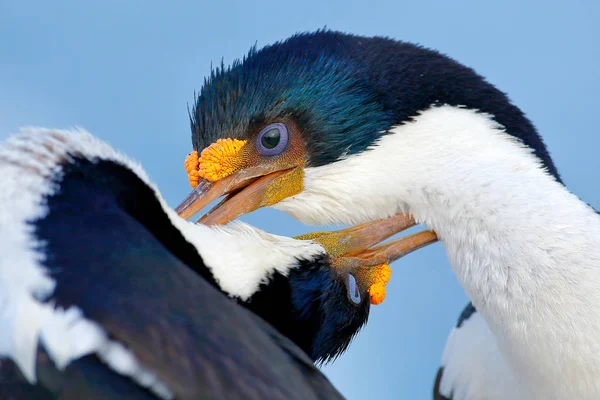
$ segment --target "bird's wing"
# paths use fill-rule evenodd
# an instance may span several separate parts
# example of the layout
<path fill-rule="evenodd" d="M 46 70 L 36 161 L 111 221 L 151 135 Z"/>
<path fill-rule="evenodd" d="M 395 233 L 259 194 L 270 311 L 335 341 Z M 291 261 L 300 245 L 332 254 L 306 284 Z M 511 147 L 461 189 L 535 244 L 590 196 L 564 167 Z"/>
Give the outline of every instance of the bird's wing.
<path fill-rule="evenodd" d="M 524 394 L 510 369 L 499 350 L 495 337 L 481 314 L 476 311 L 472 304 L 469 304 L 462 313 L 457 324 L 452 330 L 446 343 L 441 366 L 438 371 L 434 386 L 433 400 L 504 400 L 508 399 L 525 400 Z"/>
<path fill-rule="evenodd" d="M 111 398 L 146 399 L 164 398 L 191 399 L 318 399 L 343 398 L 299 349 L 259 318 L 231 301 L 199 274 L 203 263 L 196 250 L 171 223 L 152 189 L 129 168 L 116 162 L 69 155 L 55 172 L 53 190 L 41 200 L 46 210 L 28 222 L 32 239 L 38 244 L 30 252 L 41 269 L 47 271 L 50 284 L 49 298 L 34 294 L 13 308 L 0 309 L 0 317 L 12 324 L 0 324 L 0 354 L 7 353 L 8 344 L 19 343 L 18 335 L 34 325 L 39 335 L 39 345 L 24 352 L 33 355 L 36 385 L 28 385 L 32 374 L 22 373 L 7 356 L 1 362 L 0 393 L 20 399 L 101 399 Z M 9 286 L 7 271 L 18 277 L 19 265 L 8 265 L 0 260 L 0 288 Z M 21 160 L 8 160 L 0 153 L 0 169 L 7 172 L 19 164 Z M 38 324 L 33 315 L 18 314 L 27 306 L 45 318 Z M 23 365 L 28 365 L 21 347 L 10 354 Z M 19 230 L 0 224 L 1 234 L 10 234 Z M 0 208 L 7 209 L 9 200 L 0 196 Z M 32 168 L 22 173 L 39 173 L 39 168 Z"/>

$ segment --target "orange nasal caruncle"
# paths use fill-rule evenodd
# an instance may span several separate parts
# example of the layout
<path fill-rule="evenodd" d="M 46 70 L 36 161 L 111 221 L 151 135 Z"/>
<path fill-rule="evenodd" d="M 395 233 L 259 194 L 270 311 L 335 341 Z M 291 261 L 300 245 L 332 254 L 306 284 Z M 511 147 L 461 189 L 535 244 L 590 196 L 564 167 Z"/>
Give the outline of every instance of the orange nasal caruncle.
<path fill-rule="evenodd" d="M 386 290 L 384 285 L 380 283 L 375 283 L 369 287 L 370 302 L 374 305 L 378 305 L 382 303 L 385 298 L 386 294 Z"/>
<path fill-rule="evenodd" d="M 200 177 L 213 182 L 228 176 L 237 171 L 243 165 L 237 156 L 241 149 L 246 144 L 245 140 L 232 139 L 228 138 L 226 139 L 220 139 L 203 150 L 199 157 L 197 151 L 191 152 L 186 158 L 184 164 L 191 187 L 197 187 Z"/>
<path fill-rule="evenodd" d="M 188 175 L 188 179 L 193 189 L 198 185 L 199 180 L 198 165 L 198 161 L 199 159 L 197 151 L 193 151 L 185 158 L 184 166 Z"/>
<path fill-rule="evenodd" d="M 374 282 L 369 288 L 369 292 L 371 304 L 376 305 L 381 304 L 385 298 L 386 294 L 385 286 L 389 282 L 391 275 L 391 267 L 387 264 L 383 264 L 379 266 L 372 272 L 374 276 Z"/>
<path fill-rule="evenodd" d="M 220 139 L 203 150 L 198 161 L 198 170 L 200 177 L 213 182 L 228 176 L 237 171 L 241 166 L 240 160 L 236 157 L 246 142 L 245 140 L 231 139 Z"/>

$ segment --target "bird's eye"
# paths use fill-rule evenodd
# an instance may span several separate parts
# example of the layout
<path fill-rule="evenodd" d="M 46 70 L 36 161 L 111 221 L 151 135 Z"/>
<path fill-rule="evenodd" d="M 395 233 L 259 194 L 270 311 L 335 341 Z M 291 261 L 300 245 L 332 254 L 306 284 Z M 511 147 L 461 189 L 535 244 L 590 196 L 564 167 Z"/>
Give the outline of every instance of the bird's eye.
<path fill-rule="evenodd" d="M 360 291 L 355 278 L 352 274 L 348 274 L 348 295 L 352 302 L 356 304 L 360 304 L 361 300 L 361 298 Z"/>
<path fill-rule="evenodd" d="M 273 123 L 264 128 L 257 137 L 256 146 L 260 154 L 264 156 L 272 156 L 280 154 L 286 147 L 288 140 L 288 132 L 285 125 L 281 123 Z"/>

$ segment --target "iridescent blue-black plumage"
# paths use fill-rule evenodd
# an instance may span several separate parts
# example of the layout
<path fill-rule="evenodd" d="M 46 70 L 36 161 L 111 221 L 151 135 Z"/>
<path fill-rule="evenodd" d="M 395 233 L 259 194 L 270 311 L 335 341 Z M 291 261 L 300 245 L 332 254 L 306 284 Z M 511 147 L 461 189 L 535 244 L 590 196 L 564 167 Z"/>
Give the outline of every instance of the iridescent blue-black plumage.
<path fill-rule="evenodd" d="M 346 350 L 351 341 L 368 320 L 370 305 L 368 296 L 358 305 L 349 301 L 347 294 L 347 287 L 332 267 L 327 257 L 310 262 L 301 261 L 299 267 L 290 271 L 286 277 L 277 272 L 272 276 L 268 284 L 263 284 L 257 292 L 243 305 L 270 323 L 307 353 L 315 362 L 324 363 L 333 360 Z"/>
<path fill-rule="evenodd" d="M 381 37 L 363 37 L 325 30 L 300 34 L 258 50 L 252 48 L 247 56 L 228 67 L 221 66 L 204 82 L 191 113 L 192 142 L 196 150 L 201 150 L 218 139 L 227 137 L 240 138 L 250 137 L 267 124 L 278 120 L 293 119 L 297 124 L 306 144 L 308 166 L 317 166 L 333 162 L 342 156 L 362 152 L 379 137 L 395 125 L 404 123 L 432 105 L 462 106 L 490 114 L 508 133 L 517 137 L 534 150 L 552 174 L 559 179 L 557 171 L 542 141 L 531 123 L 518 108 L 511 104 L 506 95 L 487 82 L 474 71 L 437 52 L 412 44 Z"/>
<path fill-rule="evenodd" d="M 193 147 L 200 150 L 222 137 L 244 138 L 249 136 L 269 123 L 290 118 L 298 123 L 311 147 L 310 165 L 321 165 L 330 162 L 346 150 L 352 153 L 364 150 L 375 137 L 390 124 L 391 120 L 377 101 L 376 94 L 359 75 L 367 73 L 350 60 L 339 56 L 334 52 L 327 55 L 316 37 L 313 41 L 300 42 L 296 40 L 287 41 L 280 45 L 269 46 L 259 51 L 253 48 L 243 61 L 234 63 L 231 68 L 221 68 L 213 72 L 201 90 L 192 114 Z"/>
<path fill-rule="evenodd" d="M 34 222 L 35 234 L 44 244 L 45 264 L 57 284 L 51 300 L 61 307 L 77 306 L 92 320 L 100 324 L 113 338 L 126 346 L 165 383 L 176 391 L 177 398 L 194 398 L 206 396 L 213 398 L 322 398 L 340 397 L 302 351 L 268 325 L 227 298 L 216 286 L 201 257 L 171 224 L 149 187 L 127 168 L 112 162 L 76 159 L 63 167 L 57 193 L 47 198 L 48 215 Z M 93 357 L 80 365 L 79 378 L 66 386 L 82 384 L 87 392 L 90 381 L 97 379 L 99 360 Z M 122 381 L 121 375 L 105 373 L 105 393 L 112 393 L 112 386 Z M 41 385 L 52 390 L 52 382 L 44 380 L 44 374 L 40 374 Z M 61 391 L 52 393 L 60 398 Z"/>

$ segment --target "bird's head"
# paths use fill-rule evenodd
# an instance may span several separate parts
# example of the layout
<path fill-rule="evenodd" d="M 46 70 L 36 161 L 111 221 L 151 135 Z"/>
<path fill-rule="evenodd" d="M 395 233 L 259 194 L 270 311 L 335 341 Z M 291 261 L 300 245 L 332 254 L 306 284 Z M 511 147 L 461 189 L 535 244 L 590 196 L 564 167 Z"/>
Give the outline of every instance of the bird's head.
<path fill-rule="evenodd" d="M 302 192 L 308 179 L 306 172 L 364 151 L 385 131 L 392 121 L 392 115 L 379 100 L 380 96 L 365 77 L 369 69 L 350 58 L 346 48 L 336 45 L 341 36 L 323 33 L 315 35 L 302 35 L 258 51 L 253 48 L 245 59 L 229 68 L 222 67 L 214 71 L 201 90 L 191 114 L 192 136 L 194 151 L 187 158 L 185 164 L 191 184 L 196 189 L 179 209 L 188 218 L 209 202 L 225 194 L 229 195 L 229 205 L 214 211 L 204 223 L 222 223 L 260 207 L 269 206 Z"/>
<path fill-rule="evenodd" d="M 193 151 L 184 163 L 194 191 L 176 210 L 188 219 L 210 202 L 225 195 L 226 199 L 199 220 L 206 224 L 221 224 L 261 207 L 273 206 L 306 223 L 319 224 L 339 223 L 354 224 L 393 216 L 400 212 L 408 213 L 437 231 L 441 224 L 431 214 L 465 212 L 464 202 L 481 201 L 468 196 L 491 184 L 494 177 L 519 171 L 541 168 L 558 180 L 558 174 L 539 135 L 523 113 L 502 93 L 472 70 L 437 52 L 415 45 L 384 38 L 355 36 L 331 31 L 295 35 L 287 40 L 250 53 L 227 69 L 221 66 L 205 81 L 191 113 Z"/>
<path fill-rule="evenodd" d="M 235 296 L 241 304 L 270 323 L 304 350 L 315 362 L 326 362 L 334 359 L 344 351 L 354 337 L 367 321 L 371 305 L 381 304 L 386 295 L 386 286 L 392 274 L 388 264 L 416 248 L 421 247 L 437 239 L 431 231 L 426 237 L 410 237 L 379 244 L 383 240 L 395 234 L 400 226 L 405 229 L 414 225 L 414 219 L 401 215 L 389 219 L 375 221 L 339 231 L 310 233 L 293 239 L 272 236 L 266 254 L 282 251 L 284 255 L 297 254 L 294 260 L 289 259 L 277 261 L 277 268 L 265 275 L 257 286 L 257 281 L 240 296 L 236 290 L 229 290 L 229 294 Z M 256 269 L 246 263 L 243 272 L 235 278 L 236 285 L 245 282 L 240 276 Z M 258 253 L 254 252 L 246 259 L 252 259 Z M 296 250 L 299 246 L 305 246 L 301 253 Z M 217 275 L 223 272 L 216 270 Z M 218 278 L 216 282 L 224 282 Z"/>

